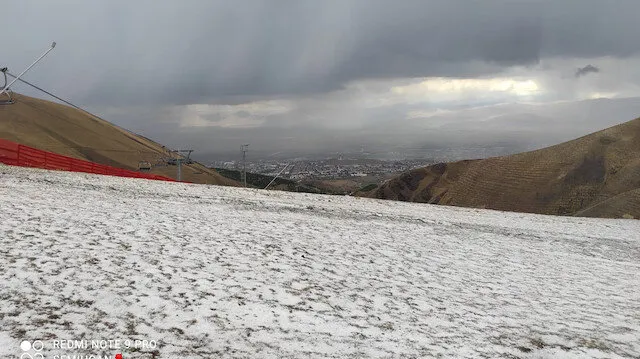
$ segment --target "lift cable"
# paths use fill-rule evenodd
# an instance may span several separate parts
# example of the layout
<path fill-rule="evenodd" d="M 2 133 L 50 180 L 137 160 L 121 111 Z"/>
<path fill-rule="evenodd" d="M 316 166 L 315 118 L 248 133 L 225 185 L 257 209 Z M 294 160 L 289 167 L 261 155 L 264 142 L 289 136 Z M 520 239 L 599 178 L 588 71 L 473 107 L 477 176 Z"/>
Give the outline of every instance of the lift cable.
<path fill-rule="evenodd" d="M 19 78 L 18 81 L 20 81 L 38 90 L 47 94 L 52 97 L 53 97 L 62 102 L 76 109 L 84 112 L 92 116 L 100 119 L 100 117 L 95 115 L 84 109 L 78 106 L 77 106 L 70 102 L 59 97 L 54 94 L 35 85 L 23 79 Z M 8 72 L 6 72 L 6 74 L 14 78 L 14 79 L 18 77 Z"/>

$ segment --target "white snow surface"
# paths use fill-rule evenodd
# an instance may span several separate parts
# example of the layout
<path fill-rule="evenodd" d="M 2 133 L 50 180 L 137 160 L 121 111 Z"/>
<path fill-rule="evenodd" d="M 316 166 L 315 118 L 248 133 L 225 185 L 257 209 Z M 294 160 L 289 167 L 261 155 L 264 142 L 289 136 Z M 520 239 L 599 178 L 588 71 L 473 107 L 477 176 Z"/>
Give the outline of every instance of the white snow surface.
<path fill-rule="evenodd" d="M 164 182 L 9 167 L 0 167 L 0 355 L 19 358 L 21 339 L 44 341 L 46 356 L 97 353 L 91 349 L 53 349 L 53 340 L 155 340 L 158 347 L 99 351 L 111 358 L 120 351 L 124 358 L 423 358 L 640 358 L 640 221 L 558 217 L 352 198 Z"/>

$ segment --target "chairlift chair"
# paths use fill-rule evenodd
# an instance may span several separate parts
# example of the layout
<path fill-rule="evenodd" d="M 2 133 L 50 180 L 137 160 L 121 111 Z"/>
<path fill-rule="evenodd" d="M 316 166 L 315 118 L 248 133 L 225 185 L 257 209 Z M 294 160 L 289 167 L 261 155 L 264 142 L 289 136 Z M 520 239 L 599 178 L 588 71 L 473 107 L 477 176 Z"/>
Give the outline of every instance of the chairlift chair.
<path fill-rule="evenodd" d="M 6 95 L 6 98 L 0 98 L 0 105 L 4 105 L 13 104 L 14 102 L 13 98 L 12 97 L 12 93 L 10 89 L 5 89 L 7 90 L 3 92 L 3 95 Z M 4 79 L 4 83 L 1 87 L 0 85 L 0 90 L 4 90 L 8 83 L 7 78 L 7 67 L 2 67 L 4 68 L 0 68 L 0 72 L 2 72 Z"/>
<path fill-rule="evenodd" d="M 138 165 L 138 167 L 139 171 L 144 172 L 148 172 L 151 170 L 152 166 L 152 164 L 148 161 L 140 161 Z"/>

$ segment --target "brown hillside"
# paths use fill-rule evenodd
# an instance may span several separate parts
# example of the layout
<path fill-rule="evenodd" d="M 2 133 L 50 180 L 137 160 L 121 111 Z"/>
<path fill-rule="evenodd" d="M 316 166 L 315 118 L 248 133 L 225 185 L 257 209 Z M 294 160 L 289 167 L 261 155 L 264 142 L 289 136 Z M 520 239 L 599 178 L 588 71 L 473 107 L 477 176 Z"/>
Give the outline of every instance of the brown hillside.
<path fill-rule="evenodd" d="M 108 122 L 67 106 L 43 100 L 16 94 L 16 104 L 0 106 L 0 137 L 12 141 L 36 148 L 112 166 L 133 170 L 137 170 L 140 161 L 148 161 L 152 163 L 161 163 L 170 156 L 163 146 L 142 136 L 131 133 Z M 183 165 L 182 179 L 189 182 L 228 185 L 237 185 L 235 181 L 226 178 L 200 164 Z M 176 166 L 154 166 L 150 173 L 176 178 Z"/>
<path fill-rule="evenodd" d="M 526 153 L 480 160 L 473 160 L 439 164 L 411 171 L 391 180 L 369 193 L 370 197 L 460 206 L 559 215 L 573 215 L 603 217 L 631 217 L 640 218 L 640 118 L 562 144 Z"/>

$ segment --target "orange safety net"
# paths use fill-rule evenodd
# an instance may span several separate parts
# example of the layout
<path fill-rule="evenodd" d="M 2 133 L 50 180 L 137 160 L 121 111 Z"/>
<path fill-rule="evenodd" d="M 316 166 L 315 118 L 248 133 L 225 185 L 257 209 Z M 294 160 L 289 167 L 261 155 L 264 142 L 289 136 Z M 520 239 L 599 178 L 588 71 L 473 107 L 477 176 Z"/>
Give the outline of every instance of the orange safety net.
<path fill-rule="evenodd" d="M 143 173 L 105 165 L 61 155 L 54 153 L 41 150 L 2 139 L 0 139 L 0 162 L 8 165 L 67 171 L 88 173 L 124 177 L 140 178 L 167 181 L 175 181 L 174 179 L 164 176 Z"/>

